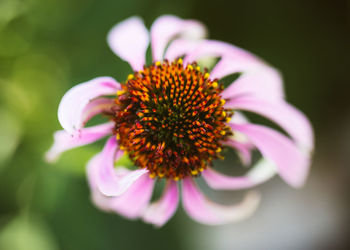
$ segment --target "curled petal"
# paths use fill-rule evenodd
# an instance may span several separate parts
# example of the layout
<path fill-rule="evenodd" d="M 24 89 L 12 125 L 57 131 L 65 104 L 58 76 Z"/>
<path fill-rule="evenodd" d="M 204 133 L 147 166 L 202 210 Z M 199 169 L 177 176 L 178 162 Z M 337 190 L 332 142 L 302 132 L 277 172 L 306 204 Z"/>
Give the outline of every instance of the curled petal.
<path fill-rule="evenodd" d="M 241 125 L 235 124 L 229 124 L 234 131 L 239 131 L 247 135 L 247 136 L 251 141 L 260 151 L 265 158 L 275 164 L 281 177 L 289 184 L 294 187 L 301 187 L 306 179 L 310 162 L 310 159 L 302 153 L 292 140 L 280 133 L 274 130 L 264 126 L 251 124 L 245 124 Z"/>
<path fill-rule="evenodd" d="M 54 142 L 50 149 L 49 149 L 45 155 L 47 162 L 53 162 L 58 159 L 58 158 L 64 151 L 81 146 L 92 143 L 112 133 L 112 130 L 114 126 L 114 123 L 107 123 L 105 124 L 99 125 L 91 127 L 81 129 L 79 133 L 70 134 L 64 130 L 56 131 L 54 135 Z"/>
<path fill-rule="evenodd" d="M 149 34 L 142 20 L 138 17 L 131 17 L 119 23 L 112 28 L 107 37 L 108 44 L 114 53 L 124 60 L 128 62 L 135 71 L 141 70 L 145 64 L 145 59 L 147 48 L 149 44 Z"/>
<path fill-rule="evenodd" d="M 203 38 L 206 34 L 206 30 L 204 26 L 200 23 L 196 21 L 192 20 L 184 20 L 172 15 L 166 15 L 160 17 L 156 19 L 151 28 L 151 41 L 153 60 L 156 61 L 161 61 L 163 58 L 164 51 L 168 43 L 174 38 L 178 36 L 189 39 L 198 39 Z"/>
<path fill-rule="evenodd" d="M 98 158 L 93 164 L 97 164 L 97 175 L 96 179 L 98 188 L 104 195 L 109 196 L 118 196 L 122 194 L 139 178 L 149 170 L 143 169 L 135 170 L 128 173 L 123 176 L 117 176 L 114 169 L 114 162 L 117 146 L 116 139 L 112 136 L 107 142 L 103 150 L 100 154 Z"/>
<path fill-rule="evenodd" d="M 117 90 L 120 89 L 120 84 L 110 77 L 99 77 L 89 81 L 75 86 L 68 91 L 63 97 L 60 103 L 58 110 L 58 118 L 61 125 L 66 131 L 72 134 L 76 131 L 81 129 L 90 113 L 93 108 L 93 104 L 90 104 L 94 99 L 101 96 L 110 95 L 115 95 Z M 87 110 L 88 114 L 83 113 Z"/>
<path fill-rule="evenodd" d="M 196 185 L 192 178 L 185 178 L 183 182 L 183 188 L 182 195 L 184 208 L 191 218 L 200 223 L 212 225 L 216 225 L 229 223 L 239 221 L 247 218 L 253 214 L 257 207 L 259 203 L 260 199 L 260 195 L 253 191 L 249 192 L 241 203 L 237 205 L 225 206 L 218 204 L 216 204 L 206 198 L 201 192 Z"/>
<path fill-rule="evenodd" d="M 216 189 L 229 190 L 233 190 L 249 188 L 253 187 L 266 181 L 273 177 L 276 173 L 276 168 L 275 164 L 265 159 L 261 159 L 260 161 L 255 164 L 252 168 L 246 175 L 237 177 L 228 176 L 220 173 L 211 168 L 206 169 L 202 174 L 204 179 L 211 188 Z"/>
<path fill-rule="evenodd" d="M 168 180 L 167 185 L 161 198 L 157 201 L 150 204 L 145 211 L 143 218 L 144 221 L 155 225 L 159 227 L 163 226 L 174 214 L 178 205 L 179 197 L 178 189 L 176 182 L 172 180 Z"/>
<path fill-rule="evenodd" d="M 154 180 L 150 179 L 147 175 L 143 175 L 131 185 L 125 193 L 119 196 L 115 197 L 111 197 L 105 196 L 98 190 L 92 190 L 92 199 L 96 206 L 103 210 L 108 211 L 115 212 L 121 214 L 121 215 L 130 219 L 134 219 L 140 217 L 143 213 L 149 202 L 151 198 L 152 193 L 154 184 Z"/>
<path fill-rule="evenodd" d="M 271 120 L 283 128 L 298 144 L 302 151 L 308 154 L 313 150 L 314 145 L 314 141 L 312 129 L 311 125 L 305 115 L 291 105 L 283 101 L 273 102 L 268 101 L 255 98 L 245 97 L 231 99 L 230 101 L 226 102 L 225 107 L 230 108 L 249 111 L 257 113 Z"/>
<path fill-rule="evenodd" d="M 243 143 L 245 142 L 241 142 L 234 140 L 230 139 L 228 140 L 223 142 L 224 145 L 227 145 L 237 150 L 240 158 L 243 164 L 245 165 L 249 165 L 251 162 L 251 150 L 253 149 L 253 145 L 249 142 Z"/>
<path fill-rule="evenodd" d="M 87 167 L 87 172 L 88 180 L 91 192 L 91 196 L 94 203 L 97 207 L 105 211 L 114 212 L 118 213 L 126 217 L 131 219 L 140 217 L 143 213 L 149 202 L 150 201 L 154 185 L 154 180 L 145 175 L 142 176 L 133 183 L 122 195 L 115 197 L 106 196 L 100 192 L 97 185 L 98 167 L 99 155 L 97 155 L 91 159 Z M 132 171 L 122 167 L 118 167 L 115 171 L 116 177 L 121 178 Z"/>

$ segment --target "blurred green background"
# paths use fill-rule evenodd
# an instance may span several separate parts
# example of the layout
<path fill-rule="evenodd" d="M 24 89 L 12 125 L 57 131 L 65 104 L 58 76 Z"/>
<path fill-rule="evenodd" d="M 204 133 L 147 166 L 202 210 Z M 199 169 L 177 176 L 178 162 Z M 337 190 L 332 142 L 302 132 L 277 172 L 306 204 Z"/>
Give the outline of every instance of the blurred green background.
<path fill-rule="evenodd" d="M 350 222 L 349 175 L 350 151 L 349 58 L 349 1 L 266 1 L 180 0 L 176 1 L 136 0 L 121 1 L 93 0 L 0 0 L 0 250 L 9 250 L 153 249 L 350 249 Z M 52 142 L 52 133 L 60 128 L 56 115 L 59 102 L 64 93 L 72 86 L 95 77 L 108 75 L 122 81 L 132 69 L 111 52 L 106 43 L 106 34 L 114 24 L 132 15 L 140 15 L 149 27 L 154 19 L 163 14 L 174 14 L 184 18 L 198 19 L 207 25 L 210 38 L 229 42 L 253 52 L 281 70 L 285 80 L 285 87 L 288 100 L 307 114 L 314 126 L 316 137 L 316 151 L 309 179 L 304 189 L 296 190 L 289 187 L 277 177 L 260 187 L 263 197 L 261 207 L 252 218 L 244 222 L 218 227 L 203 226 L 191 221 L 180 208 L 173 219 L 164 228 L 158 229 L 138 221 L 130 221 L 116 215 L 99 211 L 91 204 L 85 174 L 85 162 L 101 148 L 99 144 L 67 152 L 56 164 L 50 165 L 44 162 L 43 155 Z M 229 197 L 228 201 L 240 198 L 241 192 L 225 192 L 223 197 Z"/>

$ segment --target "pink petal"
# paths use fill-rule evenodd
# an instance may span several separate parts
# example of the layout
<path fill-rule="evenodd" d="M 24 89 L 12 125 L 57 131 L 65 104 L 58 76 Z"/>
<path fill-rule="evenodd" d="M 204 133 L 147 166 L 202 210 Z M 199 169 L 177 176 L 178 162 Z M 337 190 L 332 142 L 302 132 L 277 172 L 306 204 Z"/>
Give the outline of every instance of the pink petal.
<path fill-rule="evenodd" d="M 120 89 L 120 85 L 113 78 L 109 77 L 99 77 L 89 81 L 75 86 L 68 91 L 63 97 L 60 103 L 58 111 L 58 118 L 61 125 L 66 131 L 72 134 L 76 131 L 82 128 L 87 118 L 91 115 L 83 113 L 87 109 L 89 113 L 93 105 L 89 103 L 96 98 L 101 96 L 110 95 L 115 95 L 117 90 Z M 86 107 L 89 105 L 90 109 Z"/>
<path fill-rule="evenodd" d="M 177 186 L 176 182 L 172 180 L 168 180 L 167 185 L 161 198 L 157 201 L 150 204 L 145 211 L 142 219 L 146 222 L 151 223 L 159 227 L 163 226 L 173 215 L 176 211 L 179 199 L 179 195 Z"/>
<path fill-rule="evenodd" d="M 154 184 L 154 180 L 149 178 L 147 175 L 143 175 L 133 183 L 125 193 L 119 196 L 115 197 L 111 197 L 103 195 L 99 190 L 97 186 L 96 179 L 98 172 L 98 155 L 92 159 L 88 165 L 87 170 L 88 179 L 91 192 L 92 199 L 95 205 L 99 208 L 106 211 L 110 211 L 118 213 L 130 219 L 140 217 L 143 213 L 149 202 L 151 198 L 152 193 Z M 123 177 L 131 171 L 122 167 L 118 167 L 115 172 L 118 177 Z"/>
<path fill-rule="evenodd" d="M 217 225 L 240 221 L 247 218 L 253 214 L 256 209 L 258 205 L 260 200 L 260 196 L 255 192 L 249 192 L 244 199 L 243 202 L 237 205 L 225 206 L 215 203 L 207 199 L 201 192 L 196 185 L 193 179 L 189 178 L 185 178 L 183 182 L 183 190 L 182 192 L 183 204 L 186 211 L 191 218 L 200 223 L 212 225 Z"/>
<path fill-rule="evenodd" d="M 246 175 L 237 177 L 229 176 L 220 173 L 211 168 L 209 168 L 202 172 L 202 175 L 204 179 L 211 188 L 216 189 L 232 190 L 250 188 L 260 184 L 268 180 L 273 177 L 276 173 L 276 169 L 275 164 L 266 160 L 267 159 L 262 159 L 257 163 L 256 163 Z"/>
<path fill-rule="evenodd" d="M 170 60 L 168 61 L 172 61 L 176 59 L 185 55 L 191 51 L 195 50 L 196 48 L 200 42 L 200 40 L 194 40 L 184 39 L 178 38 L 180 39 L 177 39 L 172 42 L 171 43 L 166 51 L 164 58 Z"/>
<path fill-rule="evenodd" d="M 189 63 L 195 61 L 205 56 L 220 57 L 221 59 L 213 69 L 210 74 L 210 78 L 213 79 L 217 78 L 219 79 L 231 74 L 240 72 L 244 74 L 223 92 L 223 98 L 228 98 L 232 96 L 236 96 L 242 94 L 252 93 L 257 94 L 266 98 L 283 98 L 284 96 L 282 79 L 278 71 L 268 65 L 259 58 L 248 52 L 240 48 L 230 44 L 218 41 L 210 40 L 203 40 L 196 48 L 189 52 L 184 59 L 184 63 Z M 237 84 L 238 86 L 232 87 Z"/>
<path fill-rule="evenodd" d="M 294 187 L 301 187 L 305 181 L 309 169 L 310 159 L 302 153 L 292 140 L 280 133 L 274 130 L 264 126 L 251 124 L 245 124 L 241 125 L 235 124 L 229 124 L 234 131 L 239 131 L 247 135 L 252 142 L 260 151 L 267 160 L 275 163 L 280 175 L 286 182 Z"/>
<path fill-rule="evenodd" d="M 198 48 L 187 55 L 184 60 L 186 62 L 190 62 L 195 61 L 202 57 L 207 56 L 226 58 L 231 59 L 231 63 L 236 61 L 242 64 L 246 65 L 247 63 L 262 64 L 263 62 L 262 60 L 250 53 L 240 48 L 230 44 L 224 42 L 212 40 L 202 40 Z"/>
<path fill-rule="evenodd" d="M 133 183 L 125 193 L 117 197 L 112 197 L 110 205 L 111 210 L 120 214 L 128 218 L 136 218 L 141 216 L 145 210 L 151 198 L 154 184 L 154 180 L 147 175 L 143 175 Z"/>
<path fill-rule="evenodd" d="M 47 162 L 53 162 L 58 159 L 58 158 L 63 152 L 73 148 L 79 147 L 88 144 L 92 143 L 112 133 L 114 127 L 114 123 L 110 122 L 112 123 L 108 123 L 91 127 L 81 129 L 79 133 L 75 133 L 71 135 L 64 130 L 56 131 L 54 135 L 54 143 L 45 155 Z"/>
<path fill-rule="evenodd" d="M 240 158 L 243 164 L 246 165 L 250 165 L 251 161 L 251 150 L 254 148 L 252 144 L 248 142 L 246 143 L 241 142 L 230 139 L 228 140 L 223 142 L 224 145 L 227 145 L 237 150 Z"/>
<path fill-rule="evenodd" d="M 160 17 L 156 19 L 151 28 L 151 41 L 153 60 L 156 61 L 161 61 L 163 58 L 164 51 L 168 43 L 174 38 L 178 36 L 190 39 L 199 39 L 204 37 L 206 33 L 205 27 L 200 23 L 196 21 L 192 20 L 184 20 L 172 15 L 166 15 Z"/>
<path fill-rule="evenodd" d="M 249 140 L 246 135 L 237 131 L 235 131 L 235 132 L 229 139 L 229 141 L 223 141 L 222 143 L 226 145 L 230 146 L 237 150 L 238 150 L 238 154 L 241 159 L 242 163 L 245 165 L 249 165 L 251 161 L 251 150 L 255 148 L 254 146 Z M 247 117 L 240 112 L 239 111 L 235 111 L 233 116 L 231 120 L 232 123 L 238 124 L 242 124 L 249 123 L 249 121 Z"/>
<path fill-rule="evenodd" d="M 124 60 L 128 62 L 135 71 L 142 70 L 145 63 L 145 59 L 147 48 L 149 44 L 149 34 L 142 20 L 138 17 L 131 17 L 119 23 L 112 28 L 107 37 L 108 44 L 114 53 Z"/>
<path fill-rule="evenodd" d="M 313 149 L 314 145 L 314 141 L 312 128 L 310 123 L 306 117 L 298 110 L 289 104 L 281 100 L 277 102 L 271 102 L 251 97 L 242 97 L 229 100 L 231 101 L 226 102 L 225 107 L 230 108 L 244 110 L 254 112 L 259 114 L 270 119 L 276 123 L 283 128 L 286 132 L 290 134 L 293 139 L 297 142 L 299 147 L 306 153 L 309 154 Z"/>
<path fill-rule="evenodd" d="M 225 99 L 233 98 L 241 96 L 256 96 L 262 99 L 271 100 L 280 100 L 284 98 L 283 82 L 281 77 L 279 73 L 274 69 L 270 67 L 261 67 L 259 68 L 251 69 L 244 71 L 242 75 L 236 80 L 232 83 L 223 91 L 222 96 Z M 222 78 L 221 73 L 219 76 L 216 74 L 210 74 L 214 77 Z M 228 70 L 228 73 L 236 72 L 238 71 Z"/>
<path fill-rule="evenodd" d="M 96 179 L 98 188 L 104 195 L 109 196 L 118 196 L 124 193 L 134 182 L 149 170 L 143 169 L 135 170 L 128 173 L 121 177 L 116 175 L 114 167 L 114 163 L 117 146 L 116 140 L 113 135 L 107 142 L 103 150 L 100 154 L 99 158 L 96 162 L 98 170 Z"/>

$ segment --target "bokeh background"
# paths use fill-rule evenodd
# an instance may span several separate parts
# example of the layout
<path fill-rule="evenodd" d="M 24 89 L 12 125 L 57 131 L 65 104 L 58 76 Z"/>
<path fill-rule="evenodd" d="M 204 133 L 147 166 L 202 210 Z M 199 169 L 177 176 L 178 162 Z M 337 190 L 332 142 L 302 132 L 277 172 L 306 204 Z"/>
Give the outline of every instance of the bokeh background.
<path fill-rule="evenodd" d="M 265 1 L 181 0 L 174 1 L 146 0 L 111 1 L 105 0 L 0 0 L 0 250 L 36 250 L 155 249 L 223 249 L 350 249 L 350 222 L 349 167 L 350 161 L 349 5 L 347 1 L 316 0 L 312 1 Z M 313 164 L 307 184 L 302 190 L 294 190 L 277 177 L 271 181 L 260 186 L 263 198 L 260 208 L 252 218 L 240 223 L 216 227 L 200 225 L 190 220 L 180 207 L 173 219 L 163 228 L 158 229 L 138 221 L 130 221 L 116 215 L 99 211 L 91 204 L 85 174 L 85 162 L 100 149 L 101 143 L 67 152 L 57 163 L 50 165 L 43 160 L 43 155 L 52 142 L 52 133 L 60 128 L 56 113 L 60 99 L 67 90 L 76 84 L 98 76 L 110 75 L 122 82 L 131 70 L 129 66 L 114 55 L 107 46 L 105 39 L 108 30 L 116 23 L 132 15 L 142 16 L 148 28 L 156 17 L 163 14 L 174 14 L 184 18 L 198 19 L 207 25 L 210 38 L 229 42 L 244 48 L 258 55 L 279 69 L 283 73 L 288 100 L 307 114 L 314 126 L 316 138 L 316 148 Z M 240 200 L 242 192 L 213 192 L 209 194 L 217 200 L 228 203 Z M 235 167 L 239 168 L 239 161 L 233 160 Z"/>

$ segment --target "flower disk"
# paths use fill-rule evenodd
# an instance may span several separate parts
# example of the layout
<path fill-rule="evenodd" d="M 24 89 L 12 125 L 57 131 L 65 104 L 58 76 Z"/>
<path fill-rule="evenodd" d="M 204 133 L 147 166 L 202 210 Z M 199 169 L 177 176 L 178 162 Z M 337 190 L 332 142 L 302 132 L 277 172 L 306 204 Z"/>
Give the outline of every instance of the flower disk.
<path fill-rule="evenodd" d="M 115 124 L 115 133 L 121 149 L 126 151 L 137 167 L 148 169 L 151 177 L 181 179 L 189 175 L 196 176 L 208 166 L 214 159 L 221 158 L 222 143 L 228 136 L 232 134 L 230 129 L 226 124 L 233 114 L 232 110 L 226 110 L 223 106 L 225 102 L 220 96 L 223 87 L 215 81 L 209 80 L 209 74 L 206 70 L 202 72 L 195 62 L 184 67 L 181 59 L 171 63 L 164 61 L 163 63 L 157 62 L 128 77 L 126 83 L 122 85 L 123 90 L 117 92 L 116 104 L 113 109 Z"/>

